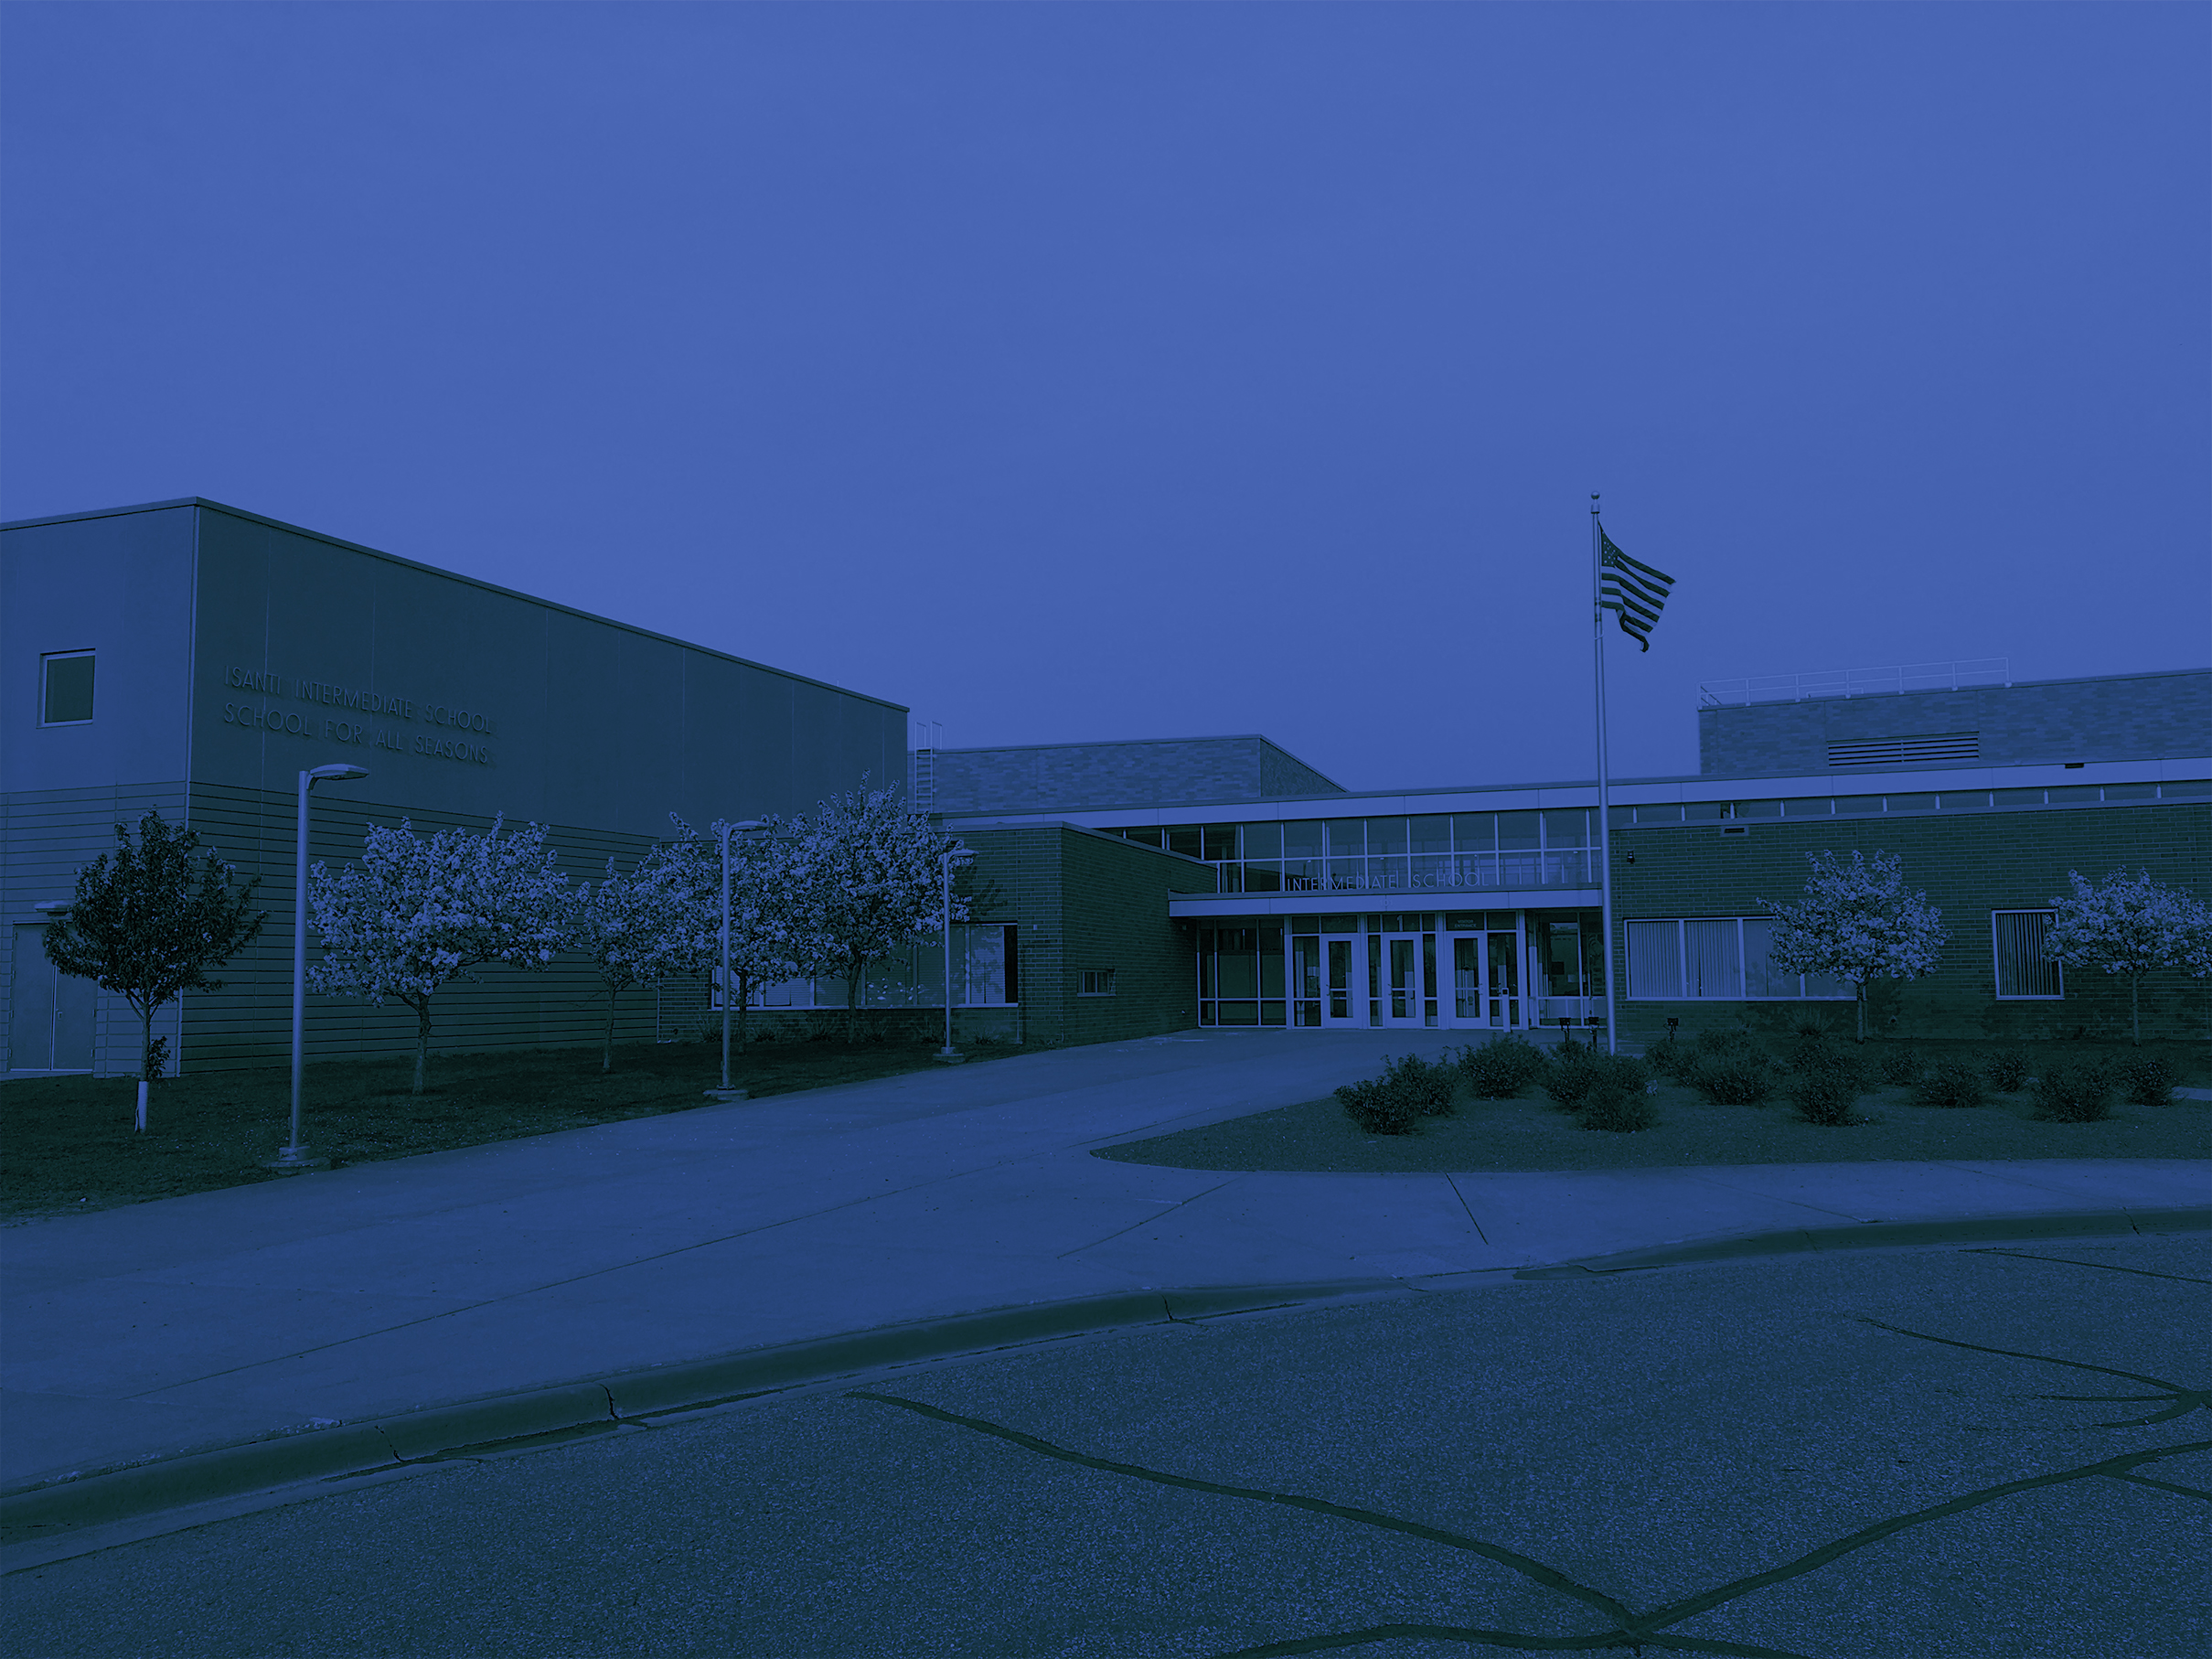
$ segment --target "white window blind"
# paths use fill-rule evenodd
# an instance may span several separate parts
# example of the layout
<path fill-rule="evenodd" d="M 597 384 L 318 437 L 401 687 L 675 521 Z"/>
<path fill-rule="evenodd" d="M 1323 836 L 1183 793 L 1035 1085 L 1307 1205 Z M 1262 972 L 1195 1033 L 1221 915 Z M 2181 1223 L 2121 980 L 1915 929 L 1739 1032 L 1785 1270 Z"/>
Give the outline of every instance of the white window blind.
<path fill-rule="evenodd" d="M 2057 999 L 2063 996 L 2060 965 L 2044 957 L 2044 944 L 2055 916 L 2051 911 L 1993 912 L 1993 927 L 1997 995 L 1998 999 Z"/>
<path fill-rule="evenodd" d="M 1742 997 L 1743 991 L 1738 920 L 1733 918 L 1717 920 L 1690 920 L 1683 923 L 1684 995 L 1691 999 Z"/>
<path fill-rule="evenodd" d="M 1628 923 L 1630 998 L 1653 1000 L 1679 999 L 1682 994 L 1682 969 L 1680 946 L 1680 923 L 1673 921 L 1631 921 Z"/>
<path fill-rule="evenodd" d="M 1818 975 L 1801 976 L 1775 969 L 1769 959 L 1772 919 L 1764 916 L 1628 922 L 1630 957 L 1628 995 L 1632 1000 L 1848 1000 L 1855 994 L 1850 985 Z"/>

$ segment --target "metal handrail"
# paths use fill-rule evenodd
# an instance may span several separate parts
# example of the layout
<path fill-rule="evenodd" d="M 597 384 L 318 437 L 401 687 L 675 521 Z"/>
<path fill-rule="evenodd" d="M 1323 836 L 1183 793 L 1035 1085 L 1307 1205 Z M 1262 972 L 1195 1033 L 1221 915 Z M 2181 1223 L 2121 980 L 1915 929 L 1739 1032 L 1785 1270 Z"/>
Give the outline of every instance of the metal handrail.
<path fill-rule="evenodd" d="M 2010 686 L 2009 659 L 2001 658 L 1747 678 L 1705 682 L 1699 687 L 1700 708 L 1748 705 L 1753 703 L 1897 694 L 1911 691 L 1967 689 L 1977 686 Z"/>

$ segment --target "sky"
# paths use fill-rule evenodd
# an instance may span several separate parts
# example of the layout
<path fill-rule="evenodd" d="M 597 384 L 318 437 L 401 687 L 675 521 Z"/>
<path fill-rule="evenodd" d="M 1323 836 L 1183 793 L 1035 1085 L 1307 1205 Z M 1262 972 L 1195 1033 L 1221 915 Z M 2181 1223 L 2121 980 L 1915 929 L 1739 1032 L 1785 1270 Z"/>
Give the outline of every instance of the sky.
<path fill-rule="evenodd" d="M 0 518 L 23 519 L 197 495 L 904 704 L 948 747 L 1261 733 L 1352 790 L 1594 776 L 1590 495 L 1615 542 L 1677 580 L 1648 654 L 1615 630 L 1606 648 L 1613 775 L 1694 773 L 1700 686 L 1732 678 L 2004 658 L 2016 680 L 2196 668 L 2212 663 L 2211 8 L 2201 5 L 0 5 Z"/>

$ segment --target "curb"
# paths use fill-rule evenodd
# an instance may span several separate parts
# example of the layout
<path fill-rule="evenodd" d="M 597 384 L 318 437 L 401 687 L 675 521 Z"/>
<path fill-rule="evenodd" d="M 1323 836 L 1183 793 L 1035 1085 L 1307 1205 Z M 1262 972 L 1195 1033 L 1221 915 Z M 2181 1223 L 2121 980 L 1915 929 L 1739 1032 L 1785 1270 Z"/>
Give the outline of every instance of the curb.
<path fill-rule="evenodd" d="M 1843 1226 L 1742 1236 L 1675 1246 L 1652 1247 L 1551 1266 L 1520 1269 L 1512 1276 L 1522 1280 L 1573 1279 L 1731 1259 L 2006 1239 L 2022 1240 L 2122 1235 L 2168 1236 L 2212 1231 L 2212 1207 L 2195 1206 L 1928 1222 L 1872 1222 Z"/>
<path fill-rule="evenodd" d="M 710 1407 L 886 1365 L 966 1355 L 1065 1337 L 1406 1290 L 1402 1279 L 1368 1279 L 1294 1284 L 1123 1292 L 903 1324 L 589 1379 L 581 1382 L 305 1431 L 38 1483 L 0 1493 L 0 1536 L 10 1545 L 30 1545 L 72 1531 L 313 1481 L 333 1482 L 559 1437 L 611 1431 L 624 1424 Z"/>
<path fill-rule="evenodd" d="M 271 1438 L 0 1492 L 0 1532 L 13 1555 L 72 1532 L 312 1482 L 331 1482 L 560 1439 L 580 1438 L 895 1365 L 970 1355 L 1067 1337 L 1359 1299 L 1459 1289 L 1485 1281 L 1577 1279 L 1703 1262 L 1983 1241 L 2212 1232 L 2212 1206 L 1855 1225 L 1766 1233 L 1638 1249 L 1549 1266 L 1425 1276 L 1122 1292 L 924 1321 L 636 1371 Z"/>

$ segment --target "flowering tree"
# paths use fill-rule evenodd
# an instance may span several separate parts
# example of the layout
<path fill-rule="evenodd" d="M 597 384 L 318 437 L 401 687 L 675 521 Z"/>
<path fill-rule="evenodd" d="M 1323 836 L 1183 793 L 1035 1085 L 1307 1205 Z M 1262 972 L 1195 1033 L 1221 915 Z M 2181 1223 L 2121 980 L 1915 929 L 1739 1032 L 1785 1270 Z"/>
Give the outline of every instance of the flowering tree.
<path fill-rule="evenodd" d="M 802 965 L 811 971 L 840 971 L 848 984 L 847 1040 L 856 1039 L 862 980 L 868 965 L 905 948 L 920 937 L 935 933 L 946 917 L 941 858 L 949 851 L 957 865 L 968 857 L 960 843 L 933 829 L 924 816 L 909 810 L 892 790 L 854 791 L 820 805 L 815 819 L 800 823 L 791 874 L 797 905 Z M 965 920 L 968 913 L 965 899 L 952 898 L 951 920 Z"/>
<path fill-rule="evenodd" d="M 2155 883 L 2142 869 L 2132 877 L 2121 869 L 2094 886 L 2076 872 L 2068 872 L 2074 897 L 2051 899 L 2056 917 L 2043 942 L 2046 955 L 2070 967 L 2097 967 L 2109 974 L 2127 974 L 2130 985 L 2132 1037 L 2140 1045 L 2139 986 L 2144 974 L 2176 968 L 2197 977 L 2212 975 L 2212 910 L 2193 895 Z"/>
<path fill-rule="evenodd" d="M 724 997 L 733 997 L 737 1044 L 742 1052 L 747 1040 L 747 1017 L 751 1000 L 760 986 L 796 977 L 819 952 L 819 942 L 803 935 L 804 918 L 796 896 L 796 846 L 781 819 L 770 816 L 756 830 L 730 833 L 729 947 L 731 985 L 721 987 Z M 681 899 L 677 907 L 684 941 L 681 971 L 719 981 L 721 959 L 721 835 L 725 820 L 716 820 L 703 836 L 673 813 L 681 839 L 656 847 L 647 862 Z"/>
<path fill-rule="evenodd" d="M 87 979 L 125 998 L 142 1021 L 141 1080 L 152 1081 L 164 1070 L 164 1052 L 150 1032 L 155 1012 L 185 990 L 222 989 L 206 971 L 227 961 L 258 935 L 266 916 L 250 906 L 259 877 L 233 892 L 234 868 L 210 853 L 195 859 L 199 841 L 193 830 L 170 828 L 156 810 L 148 810 L 139 823 L 135 847 L 125 825 L 113 827 L 119 847 L 78 872 L 71 908 L 43 930 L 45 954 L 61 972 Z"/>
<path fill-rule="evenodd" d="M 1913 979 L 1931 972 L 1947 940 L 1938 910 L 1927 904 L 1925 894 L 1906 890 L 1898 857 L 1876 851 L 1870 866 L 1855 850 L 1847 867 L 1832 851 L 1806 855 L 1813 870 L 1801 903 L 1788 905 L 1759 900 L 1759 904 L 1774 919 L 1769 959 L 1784 971 L 1823 975 L 1853 984 L 1856 997 L 1858 1041 L 1866 1038 L 1866 985 L 1871 979 Z"/>
<path fill-rule="evenodd" d="M 700 970 L 701 951 L 713 948 L 711 937 L 702 942 L 696 894 L 686 878 L 689 873 L 681 863 L 661 856 L 665 849 L 655 847 L 631 875 L 621 875 L 610 858 L 604 879 L 594 888 L 586 883 L 578 891 L 572 947 L 592 958 L 609 993 L 602 1071 L 611 1070 L 617 999 L 623 991 Z"/>
<path fill-rule="evenodd" d="M 412 1093 L 422 1093 L 432 1027 L 431 1000 L 448 980 L 475 979 L 472 969 L 495 961 L 540 970 L 574 937 L 574 898 L 539 824 L 502 836 L 503 815 L 485 835 L 453 830 L 422 840 L 405 819 L 398 830 L 372 826 L 367 833 L 362 859 L 333 877 L 320 862 L 315 865 L 310 888 L 312 915 L 324 954 L 309 977 L 317 991 L 381 1003 L 396 999 L 415 1011 L 419 1022 Z"/>

